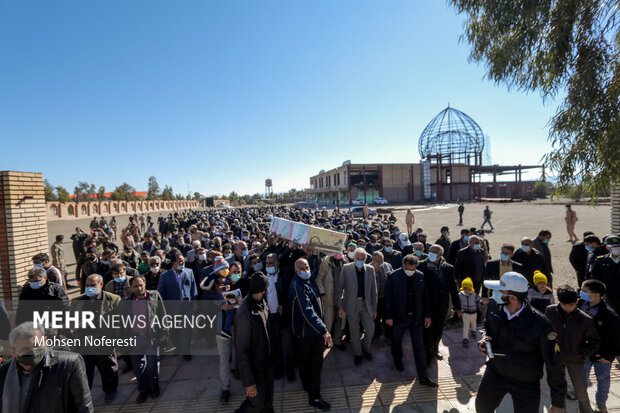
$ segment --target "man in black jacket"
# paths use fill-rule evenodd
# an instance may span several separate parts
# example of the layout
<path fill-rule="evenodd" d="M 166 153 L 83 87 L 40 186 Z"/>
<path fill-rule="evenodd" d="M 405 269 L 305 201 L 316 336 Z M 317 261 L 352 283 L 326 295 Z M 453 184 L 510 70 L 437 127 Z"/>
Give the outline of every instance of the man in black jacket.
<path fill-rule="evenodd" d="M 526 301 L 528 287 L 528 283 L 523 275 L 513 272 L 507 272 L 499 281 L 484 281 L 486 288 L 499 291 L 501 295 L 496 306 L 490 306 L 486 318 L 484 335 L 478 343 L 481 351 L 489 356 L 486 369 L 479 387 L 476 399 L 476 411 L 480 413 L 492 413 L 499 405 L 507 392 L 512 396 L 515 412 L 524 413 L 538 413 L 540 403 L 540 380 L 543 375 L 543 362 L 546 366 L 547 375 L 553 411 L 565 411 L 566 382 L 562 371 L 560 350 L 557 340 L 557 335 L 548 319 L 540 313 L 532 309 Z M 493 353 L 486 353 L 488 343 Z"/>
<path fill-rule="evenodd" d="M 23 288 L 19 298 L 19 305 L 16 314 L 15 326 L 27 321 L 32 321 L 32 310 L 44 311 L 55 310 L 60 310 L 60 306 L 56 305 L 58 302 L 62 302 L 64 307 L 68 310 L 70 306 L 70 303 L 63 287 L 60 285 L 47 280 L 47 274 L 44 268 L 34 267 L 28 272 L 28 283 Z M 45 301 L 51 301 L 56 303 L 45 304 Z M 38 301 L 34 303 L 32 301 Z"/>
<path fill-rule="evenodd" d="M 512 260 L 521 264 L 523 268 L 521 274 L 524 275 L 530 285 L 533 285 L 533 275 L 536 270 L 540 271 L 544 273 L 545 265 L 545 260 L 541 253 L 533 247 L 533 243 L 531 239 L 525 236 L 521 241 L 521 248 L 515 252 L 512 257 Z M 552 283 L 552 274 L 545 274 L 548 279 L 548 285 Z"/>
<path fill-rule="evenodd" d="M 88 384 L 83 360 L 78 354 L 54 350 L 34 341 L 44 339 L 44 334 L 42 330 L 34 327 L 33 322 L 27 322 L 18 326 L 10 333 L 9 338 L 13 359 L 0 367 L 0 411 L 35 413 L 43 412 L 50 413 L 93 413 L 94 409 Z"/>
<path fill-rule="evenodd" d="M 441 236 L 440 238 L 436 240 L 435 245 L 436 244 L 440 245 L 443 249 L 446 256 L 448 255 L 448 253 L 451 243 L 451 239 L 450 241 L 449 234 L 450 234 L 449 229 L 447 226 L 443 226 L 440 231 L 441 231 Z"/>
<path fill-rule="evenodd" d="M 385 314 L 386 324 L 393 328 L 393 337 L 391 345 L 391 350 L 396 369 L 400 372 L 404 370 L 402 359 L 402 337 L 407 330 L 411 338 L 417 373 L 419 377 L 420 383 L 432 387 L 439 386 L 428 377 L 426 357 L 423 338 L 423 330 L 431 326 L 431 318 L 430 304 L 426 286 L 424 274 L 416 269 L 418 265 L 418 259 L 412 254 L 403 257 L 403 267 L 391 274 L 387 279 L 385 290 Z"/>
<path fill-rule="evenodd" d="M 246 392 L 246 398 L 240 407 L 236 412 L 268 412 L 273 411 L 274 378 L 273 371 L 274 351 L 273 328 L 269 316 L 269 310 L 265 298 L 268 287 L 267 277 L 261 272 L 256 272 L 249 279 L 250 290 L 248 295 L 238 309 L 235 318 L 233 334 L 237 369 Z"/>
<path fill-rule="evenodd" d="M 588 255 L 589 253 L 584 242 L 580 242 L 573 245 L 569 256 L 569 260 L 576 273 L 578 285 L 581 285 L 585 279 L 586 269 L 587 271 Z M 583 235 L 584 240 L 588 235 L 594 235 L 594 233 L 590 231 L 586 231 Z"/>
<path fill-rule="evenodd" d="M 610 386 L 610 374 L 614 358 L 620 354 L 620 318 L 616 312 L 606 303 L 602 299 L 606 291 L 606 285 L 597 280 L 586 280 L 582 285 L 581 298 L 578 303 L 578 307 L 584 312 L 592 317 L 597 331 L 601 341 L 598 350 L 586 360 L 584 365 L 587 378 L 589 382 L 590 370 L 594 367 L 597 383 L 597 389 L 595 395 L 598 411 L 603 412 L 607 412 L 606 404 L 608 397 Z"/>
<path fill-rule="evenodd" d="M 469 240 L 469 246 L 458 251 L 456 261 L 454 265 L 455 279 L 460 284 L 462 280 L 468 277 L 472 279 L 475 293 L 479 294 L 482 283 L 485 277 L 486 255 L 482 248 L 482 243 L 480 238 L 475 235 L 470 235 Z"/>
<path fill-rule="evenodd" d="M 507 272 L 516 272 L 522 274 L 523 268 L 521 264 L 512 260 L 515 247 L 511 244 L 503 244 L 501 250 L 500 256 L 498 260 L 487 261 L 484 280 L 500 280 L 503 275 Z M 483 286 L 482 291 L 482 298 L 489 298 L 489 293 L 487 288 Z M 486 303 L 486 299 L 482 301 Z"/>
<path fill-rule="evenodd" d="M 452 241 L 447 252 L 447 259 L 449 264 L 453 265 L 455 264 L 457 256 L 459 250 L 468 246 L 469 236 L 469 229 L 462 229 L 460 233 L 462 237 L 457 240 Z"/>
<path fill-rule="evenodd" d="M 553 270 L 551 253 L 548 245 L 552 237 L 551 231 L 547 230 L 541 230 L 538 235 L 533 241 L 533 247 L 541 253 L 545 260 L 545 266 L 542 272 L 548 276 L 550 280 L 552 277 Z"/>
<path fill-rule="evenodd" d="M 424 339 L 427 361 L 429 363 L 435 359 L 442 360 L 443 356 L 439 351 L 438 346 L 442 336 L 449 307 L 450 299 L 452 300 L 452 308 L 460 317 L 461 313 L 461 307 L 456 283 L 454 275 L 454 267 L 448 263 L 443 257 L 443 248 L 436 244 L 431 246 L 427 260 L 419 265 L 418 270 L 424 274 L 429 298 L 431 313 L 431 327 L 424 329 Z"/>

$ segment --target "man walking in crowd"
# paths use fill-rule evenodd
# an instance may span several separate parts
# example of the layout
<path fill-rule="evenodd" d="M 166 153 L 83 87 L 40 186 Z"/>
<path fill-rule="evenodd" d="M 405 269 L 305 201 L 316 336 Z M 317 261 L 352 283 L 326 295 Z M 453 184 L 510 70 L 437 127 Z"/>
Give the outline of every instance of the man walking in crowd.
<path fill-rule="evenodd" d="M 62 245 L 64 240 L 64 235 L 56 235 L 54 244 L 50 247 L 50 252 L 52 260 L 52 266 L 60 270 L 63 275 L 63 279 L 66 279 L 67 272 L 66 263 L 64 252 Z"/>
<path fill-rule="evenodd" d="M 503 244 L 499 256 L 498 260 L 487 261 L 484 280 L 500 280 L 505 273 L 510 272 L 516 272 L 522 274 L 522 265 L 518 262 L 511 260 L 514 253 L 514 245 L 510 244 Z M 488 298 L 489 296 L 488 289 L 483 286 L 482 293 L 482 298 Z"/>
<path fill-rule="evenodd" d="M 533 248 L 533 242 L 528 236 L 521 239 L 521 248 L 515 252 L 512 257 L 512 260 L 522 265 L 522 270 L 521 274 L 525 277 L 529 284 L 532 284 L 534 272 L 537 270 L 544 273 L 545 269 L 545 259 L 539 251 Z M 548 279 L 549 284 L 552 284 L 552 278 L 551 274 L 546 274 Z"/>
<path fill-rule="evenodd" d="M 322 295 L 322 304 L 325 325 L 328 330 L 333 336 L 334 347 L 342 351 L 346 349 L 345 345 L 342 343 L 344 323 L 344 319 L 340 316 L 337 304 L 337 288 L 344 263 L 345 264 L 351 261 L 348 256 L 338 253 L 323 258 L 319 268 L 319 273 L 316 280 L 317 285 Z M 353 259 L 355 257 L 353 252 Z"/>
<path fill-rule="evenodd" d="M 267 277 L 261 272 L 256 272 L 249 279 L 249 294 L 243 301 L 236 313 L 234 327 L 236 365 L 242 384 L 245 388 L 246 398 L 240 408 L 236 410 L 237 413 L 254 412 L 273 412 L 274 374 L 273 365 L 275 353 L 275 344 L 272 320 L 269 315 L 269 309 L 265 299 L 269 285 Z"/>
<path fill-rule="evenodd" d="M 480 238 L 475 235 L 469 237 L 469 246 L 458 251 L 456 261 L 454 267 L 456 281 L 460 284 L 466 277 L 470 277 L 473 282 L 474 292 L 478 294 L 482 285 L 482 283 L 485 277 L 486 261 L 486 257 L 481 247 L 482 245 Z"/>
<path fill-rule="evenodd" d="M 449 249 L 447 252 L 447 259 L 449 264 L 455 265 L 456 261 L 457 255 L 460 250 L 469 246 L 469 238 L 470 234 L 468 229 L 461 229 L 460 234 L 461 238 L 451 242 Z"/>
<path fill-rule="evenodd" d="M 443 256 L 443 249 L 440 245 L 436 244 L 430 248 L 427 260 L 419 265 L 417 269 L 423 273 L 428 292 L 431 316 L 431 327 L 424 329 L 424 342 L 425 346 L 427 363 L 429 363 L 436 359 L 443 360 L 443 355 L 439 350 L 439 343 L 443 334 L 445 323 L 450 306 L 450 299 L 452 303 L 452 309 L 459 317 L 461 314 L 461 306 L 459 300 L 457 287 L 454 275 L 454 267 L 448 263 Z"/>
<path fill-rule="evenodd" d="M 500 404 L 506 393 L 511 394 L 515 412 L 524 413 L 538 413 L 540 403 L 540 380 L 543 375 L 543 362 L 546 366 L 547 378 L 551 395 L 552 412 L 565 410 L 566 383 L 562 368 L 560 350 L 557 340 L 557 335 L 548 319 L 543 315 L 530 307 L 526 300 L 528 281 L 523 275 L 513 272 L 506 272 L 500 280 L 483 282 L 486 288 L 493 290 L 493 298 L 499 305 L 489 307 L 485 323 L 483 339 L 478 342 L 480 350 L 489 357 L 486 367 L 476 398 L 476 411 L 480 413 L 492 413 Z"/>
<path fill-rule="evenodd" d="M 440 230 L 441 234 L 440 238 L 436 240 L 435 244 L 436 244 L 442 247 L 445 254 L 447 254 L 450 248 L 451 241 L 449 237 L 450 235 L 449 229 L 447 226 L 443 226 Z"/>
<path fill-rule="evenodd" d="M 559 303 L 547 306 L 545 313 L 557 333 L 557 337 L 561 352 L 563 370 L 567 370 L 575 392 L 568 396 L 579 401 L 579 413 L 592 413 L 587 388 L 587 382 L 584 367 L 585 360 L 599 348 L 599 339 L 592 318 L 577 307 L 578 294 L 576 290 L 568 285 L 564 285 L 557 288 L 557 296 Z"/>
<path fill-rule="evenodd" d="M 9 335 L 10 350 L 14 358 L 0 366 L 0 411 L 4 412 L 27 413 L 37 413 L 41 412 L 54 413 L 74 412 L 79 413 L 93 413 L 94 409 L 89 388 L 84 362 L 79 354 L 56 350 L 40 344 L 45 336 L 43 328 L 35 328 L 33 322 L 27 322 L 17 326 Z"/>
<path fill-rule="evenodd" d="M 47 311 L 60 309 L 53 302 L 62 302 L 62 307 L 68 309 L 69 305 L 69 301 L 66 292 L 60 285 L 49 280 L 45 269 L 40 267 L 34 267 L 28 271 L 28 283 L 23 287 L 19 297 L 19 305 L 16 312 L 15 323 L 17 325 L 27 321 L 32 321 L 33 314 L 32 310 Z M 33 301 L 49 301 L 48 305 L 38 304 L 34 305 Z"/>
<path fill-rule="evenodd" d="M 332 347 L 332 338 L 322 319 L 322 310 L 319 296 L 311 283 L 310 265 L 305 258 L 300 258 L 295 263 L 295 273 L 289 291 L 289 305 L 291 309 L 293 332 L 295 339 L 295 347 L 299 365 L 299 370 L 304 390 L 308 392 L 310 405 L 319 409 L 327 411 L 331 408 L 330 404 L 323 400 L 320 393 L 320 386 L 323 357 L 323 351 L 325 347 Z"/>
<path fill-rule="evenodd" d="M 607 235 L 603 240 L 609 253 L 606 255 L 595 260 L 591 270 L 592 278 L 600 281 L 604 283 L 607 291 L 606 294 L 607 302 L 617 314 L 620 314 L 620 236 L 612 235 Z"/>
<path fill-rule="evenodd" d="M 423 336 L 423 329 L 431 327 L 431 319 L 430 304 L 426 286 L 424 274 L 417 270 L 418 260 L 413 254 L 404 257 L 402 268 L 394 272 L 388 277 L 385 290 L 385 309 L 386 325 L 393 327 L 393 337 L 391 347 L 392 355 L 394 359 L 395 366 L 398 371 L 404 371 L 402 348 L 402 340 L 405 332 L 409 333 L 412 344 L 415 361 L 416 369 L 420 383 L 432 387 L 438 387 L 436 383 L 430 379 L 428 375 Z"/>
<path fill-rule="evenodd" d="M 461 226 L 463 225 L 463 218 L 464 208 L 465 210 L 463 203 L 461 202 L 458 207 L 459 221 L 458 225 Z"/>
<path fill-rule="evenodd" d="M 589 252 L 586 247 L 585 240 L 589 235 L 594 235 L 594 233 L 590 231 L 583 232 L 583 242 L 578 242 L 573 244 L 569 257 L 569 261 L 576 272 L 577 280 L 578 285 L 581 285 L 585 279 L 586 272 L 588 269 L 588 262 Z"/>
<path fill-rule="evenodd" d="M 357 248 L 354 255 L 355 261 L 344 265 L 338 283 L 336 293 L 336 305 L 339 309 L 339 317 L 343 318 L 346 312 L 354 355 L 354 365 L 359 366 L 364 358 L 371 362 L 373 358 L 371 352 L 371 341 L 374 336 L 374 320 L 377 314 L 377 292 L 375 272 L 371 265 L 366 264 L 367 253 L 363 248 Z M 360 322 L 364 330 L 364 337 L 363 342 L 361 341 Z"/>
<path fill-rule="evenodd" d="M 533 247 L 541 253 L 545 261 L 545 265 L 542 271 L 544 274 L 548 275 L 552 278 L 553 271 L 552 258 L 550 250 L 548 245 L 552 237 L 551 231 L 547 230 L 541 230 L 538 235 L 533 241 Z"/>
<path fill-rule="evenodd" d="M 66 285 L 64 274 L 56 267 L 50 263 L 50 259 L 48 254 L 44 253 L 40 253 L 33 256 L 32 260 L 35 267 L 39 267 L 45 270 L 47 274 L 47 278 L 51 281 L 56 283 L 63 287 L 63 289 L 67 290 Z"/>

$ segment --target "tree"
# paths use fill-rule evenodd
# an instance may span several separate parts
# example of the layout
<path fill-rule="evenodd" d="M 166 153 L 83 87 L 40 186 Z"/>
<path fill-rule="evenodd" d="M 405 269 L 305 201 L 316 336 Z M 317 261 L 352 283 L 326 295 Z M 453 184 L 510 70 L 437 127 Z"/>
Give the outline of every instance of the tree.
<path fill-rule="evenodd" d="M 97 196 L 100 201 L 104 201 L 106 199 L 105 194 L 105 188 L 104 186 L 100 186 L 97 192 L 98 192 Z"/>
<path fill-rule="evenodd" d="M 135 197 L 136 189 L 130 185 L 123 181 L 123 184 L 115 188 L 111 196 L 114 201 L 123 200 L 128 201 L 135 200 L 136 196 Z"/>
<path fill-rule="evenodd" d="M 67 189 L 61 186 L 56 186 L 55 188 L 58 195 L 58 201 L 61 202 L 66 203 L 71 201 L 70 195 Z"/>
<path fill-rule="evenodd" d="M 174 198 L 174 196 L 172 188 L 167 185 L 166 185 L 163 190 L 161 195 L 161 199 L 164 200 L 173 200 Z"/>
<path fill-rule="evenodd" d="M 75 198 L 73 199 L 77 202 L 82 201 L 88 201 L 92 199 L 91 195 L 96 193 L 94 184 L 89 184 L 86 182 L 79 181 L 77 186 L 74 188 L 74 192 Z"/>
<path fill-rule="evenodd" d="M 555 148 L 544 157 L 545 165 L 558 174 L 558 189 L 565 189 L 574 183 L 580 183 L 587 192 L 597 194 L 606 191 L 610 185 L 620 183 L 620 99 L 620 28 L 618 24 L 618 1 L 580 0 L 533 1 L 527 0 L 450 0 L 458 12 L 467 15 L 464 38 L 472 45 L 471 60 L 485 63 L 489 79 L 523 91 L 538 91 L 546 99 L 565 94 L 556 113 L 550 121 L 549 139 Z"/>
<path fill-rule="evenodd" d="M 53 201 L 58 201 L 58 197 L 55 191 L 55 189 L 46 178 L 44 181 L 44 188 L 45 200 L 46 202 Z"/>
<path fill-rule="evenodd" d="M 198 201 L 200 201 L 204 200 L 205 197 L 201 194 L 198 192 L 194 192 L 193 197 L 191 199 Z"/>
<path fill-rule="evenodd" d="M 147 200 L 155 200 L 159 199 L 160 195 L 160 188 L 155 176 L 150 176 L 148 182 L 148 189 Z"/>

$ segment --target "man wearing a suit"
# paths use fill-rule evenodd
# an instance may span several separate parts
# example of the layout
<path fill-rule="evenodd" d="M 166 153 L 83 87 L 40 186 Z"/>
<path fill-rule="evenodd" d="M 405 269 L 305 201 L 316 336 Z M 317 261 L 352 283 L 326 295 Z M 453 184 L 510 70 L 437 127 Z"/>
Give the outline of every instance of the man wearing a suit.
<path fill-rule="evenodd" d="M 192 270 L 185 267 L 185 260 L 183 254 L 177 252 L 173 259 L 173 264 L 172 269 L 165 272 L 160 276 L 158 287 L 157 289 L 164 301 L 170 300 L 183 301 L 192 301 L 197 300 L 198 295 L 194 275 Z M 187 329 L 182 329 L 180 334 L 176 337 L 172 337 L 173 342 L 175 342 L 179 351 L 183 354 L 185 360 L 191 360 L 190 350 L 191 338 L 191 330 Z"/>
<path fill-rule="evenodd" d="M 512 260 L 515 248 L 512 244 L 503 244 L 501 249 L 500 258 L 497 260 L 488 261 L 486 265 L 485 277 L 484 280 L 501 280 L 502 276 L 507 272 L 516 272 L 522 275 L 523 267 L 520 263 Z M 490 298 L 488 289 L 483 286 L 482 291 L 482 298 Z"/>
<path fill-rule="evenodd" d="M 391 347 L 396 369 L 400 371 L 404 370 L 402 359 L 402 337 L 407 330 L 410 334 L 418 377 L 421 384 L 433 387 L 439 386 L 428 377 L 425 349 L 423 338 L 423 330 L 431 326 L 431 315 L 429 298 L 427 293 L 424 274 L 417 270 L 418 258 L 411 254 L 403 257 L 403 267 L 391 274 L 387 279 L 385 290 L 385 312 L 386 324 L 393 327 L 393 337 Z"/>
<path fill-rule="evenodd" d="M 374 335 L 374 319 L 377 314 L 377 288 L 374 268 L 366 263 L 367 251 L 359 247 L 354 252 L 356 261 L 344 265 L 338 281 L 336 296 L 336 304 L 339 308 L 339 317 L 343 318 L 345 311 L 349 326 L 354 354 L 354 362 L 357 367 L 362 363 L 362 356 L 372 362 L 371 341 Z M 359 327 L 361 321 L 365 333 L 363 343 L 361 339 Z"/>

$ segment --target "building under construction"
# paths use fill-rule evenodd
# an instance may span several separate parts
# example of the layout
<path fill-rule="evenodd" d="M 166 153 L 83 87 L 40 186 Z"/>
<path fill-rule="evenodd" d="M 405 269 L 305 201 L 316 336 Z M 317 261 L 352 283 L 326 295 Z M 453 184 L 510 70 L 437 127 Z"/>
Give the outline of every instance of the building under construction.
<path fill-rule="evenodd" d="M 535 181 L 522 181 L 522 171 L 543 168 L 538 165 L 514 165 L 510 166 L 484 165 L 482 161 L 485 141 L 482 129 L 471 117 L 456 109 L 448 107 L 433 118 L 423 131 L 419 139 L 418 148 L 421 161 L 417 163 L 397 164 L 353 164 L 346 160 L 341 166 L 328 170 L 321 170 L 317 175 L 310 177 L 310 188 L 306 190 L 307 200 L 323 203 L 350 204 L 355 198 L 371 204 L 377 197 L 382 197 L 391 202 L 435 202 L 465 200 L 480 198 L 520 198 L 532 196 L 532 192 Z"/>

